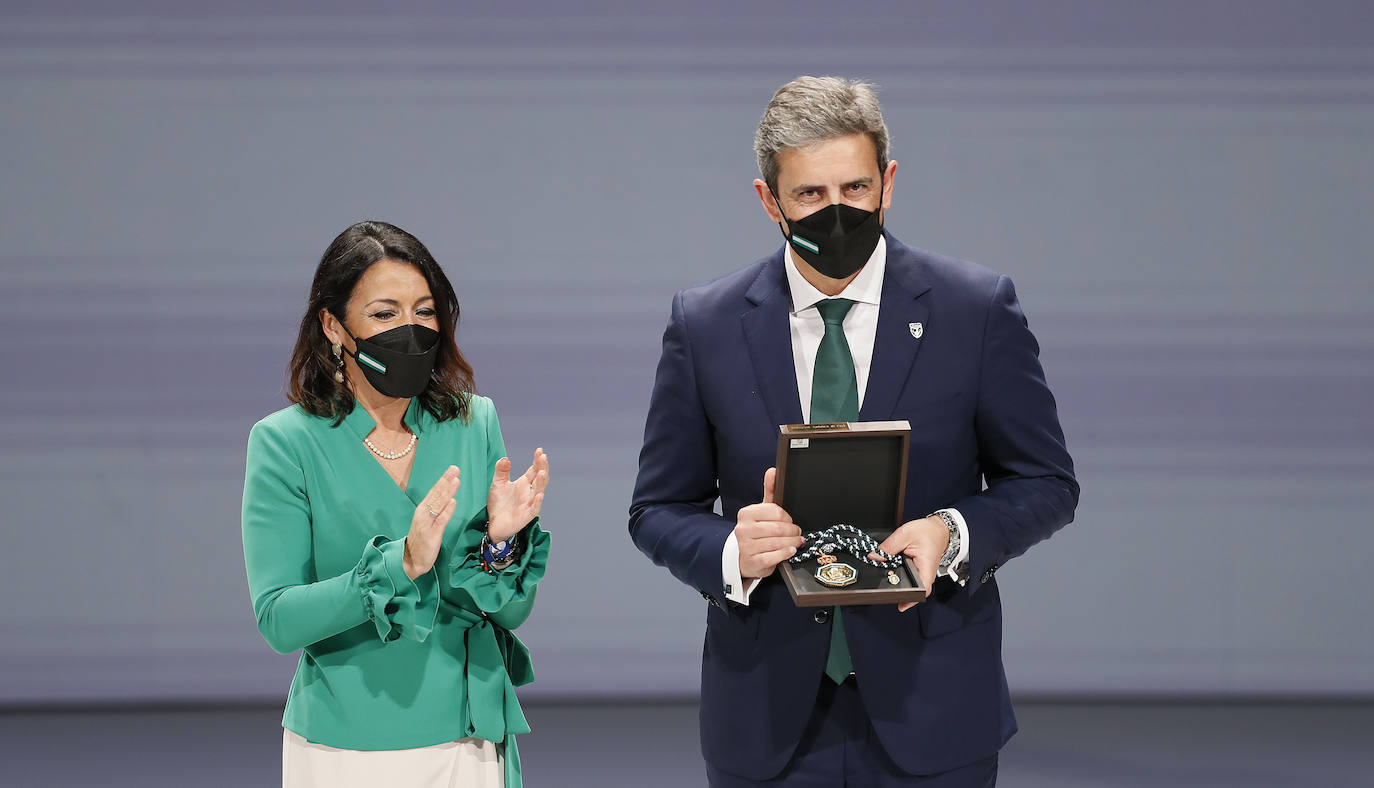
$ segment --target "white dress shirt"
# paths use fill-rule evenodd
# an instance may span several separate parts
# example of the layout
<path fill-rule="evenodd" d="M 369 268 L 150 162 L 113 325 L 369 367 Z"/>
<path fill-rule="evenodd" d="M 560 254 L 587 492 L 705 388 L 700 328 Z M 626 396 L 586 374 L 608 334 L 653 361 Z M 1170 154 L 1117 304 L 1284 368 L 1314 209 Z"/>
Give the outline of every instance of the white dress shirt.
<path fill-rule="evenodd" d="M 881 236 L 873 253 L 855 278 L 835 297 L 852 300 L 853 304 L 844 318 L 843 329 L 854 363 L 860 408 L 864 400 L 875 341 L 886 261 L 886 241 Z M 815 304 L 830 297 L 816 289 L 799 272 L 790 245 L 785 256 L 784 266 L 791 294 L 792 308 L 789 314 L 791 341 L 798 391 L 804 422 L 809 422 L 813 373 L 816 355 L 825 331 L 825 324 Z M 722 572 L 727 599 L 745 605 L 760 579 L 754 578 L 746 582 L 740 577 L 738 540 L 732 531 L 722 552 Z M 962 585 L 967 579 L 954 569 L 963 566 L 967 560 L 968 536 L 966 524 L 957 510 L 946 509 L 954 519 L 960 533 L 960 550 L 944 573 Z"/>

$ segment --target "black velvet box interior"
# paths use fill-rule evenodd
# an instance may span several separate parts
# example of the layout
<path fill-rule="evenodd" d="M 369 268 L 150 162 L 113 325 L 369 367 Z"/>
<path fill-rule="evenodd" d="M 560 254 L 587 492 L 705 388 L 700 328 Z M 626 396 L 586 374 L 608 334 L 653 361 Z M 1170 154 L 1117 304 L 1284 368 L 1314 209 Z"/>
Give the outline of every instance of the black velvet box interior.
<path fill-rule="evenodd" d="M 805 534 L 842 523 L 856 526 L 881 543 L 902 521 L 910 425 L 904 421 L 780 426 L 775 497 Z M 857 581 L 842 587 L 827 587 L 814 576 L 820 564 L 813 558 L 796 565 L 786 561 L 778 568 L 795 603 L 802 606 L 857 605 L 924 600 L 924 588 L 909 558 L 896 572 L 899 584 L 891 584 L 888 569 L 871 566 L 842 550 L 836 553 L 838 561 L 857 570 Z"/>

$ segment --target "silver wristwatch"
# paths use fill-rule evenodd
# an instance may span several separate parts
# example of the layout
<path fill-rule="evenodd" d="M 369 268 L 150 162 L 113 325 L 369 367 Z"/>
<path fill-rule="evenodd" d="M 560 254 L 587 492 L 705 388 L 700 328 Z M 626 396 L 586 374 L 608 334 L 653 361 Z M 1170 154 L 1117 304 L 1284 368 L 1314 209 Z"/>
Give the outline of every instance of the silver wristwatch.
<path fill-rule="evenodd" d="M 952 515 L 946 510 L 939 510 L 928 516 L 938 516 L 947 527 L 949 535 L 949 542 L 946 550 L 939 561 L 939 571 L 943 573 L 949 569 L 951 563 L 960 551 L 961 545 L 960 532 L 957 523 Z"/>

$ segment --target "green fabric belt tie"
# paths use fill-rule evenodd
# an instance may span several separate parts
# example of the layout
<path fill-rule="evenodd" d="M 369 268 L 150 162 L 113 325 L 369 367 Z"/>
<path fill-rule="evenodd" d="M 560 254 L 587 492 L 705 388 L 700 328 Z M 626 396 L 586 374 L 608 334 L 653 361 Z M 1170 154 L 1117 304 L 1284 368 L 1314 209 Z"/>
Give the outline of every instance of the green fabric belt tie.
<path fill-rule="evenodd" d="M 531 730 L 517 700 L 514 687 L 530 683 L 533 679 L 532 665 L 528 649 L 514 634 L 496 625 L 487 618 L 450 604 L 441 603 L 441 609 L 465 625 L 464 642 L 467 654 L 465 710 L 468 721 L 468 735 L 503 745 L 505 784 L 509 786 L 520 785 L 520 762 L 515 734 L 527 733 Z"/>
<path fill-rule="evenodd" d="M 817 351 L 812 380 L 810 423 L 847 422 L 859 420 L 859 402 L 856 377 L 852 355 L 843 330 L 843 321 L 854 302 L 847 299 L 833 298 L 820 301 L 816 306 L 825 322 L 825 331 Z M 833 610 L 830 644 L 825 672 L 837 684 L 843 682 L 853 670 L 840 609 L 837 605 Z"/>

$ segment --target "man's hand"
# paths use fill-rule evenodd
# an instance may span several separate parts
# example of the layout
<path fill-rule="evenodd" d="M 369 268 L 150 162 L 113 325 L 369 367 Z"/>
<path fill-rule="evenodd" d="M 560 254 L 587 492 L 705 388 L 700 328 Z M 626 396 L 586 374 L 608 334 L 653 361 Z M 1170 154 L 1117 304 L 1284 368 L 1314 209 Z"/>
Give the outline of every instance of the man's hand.
<path fill-rule="evenodd" d="M 939 562 L 949 545 L 949 529 L 938 515 L 906 522 L 892 533 L 879 547 L 890 555 L 904 554 L 913 560 L 928 598 L 937 575 Z M 904 612 L 914 606 L 915 602 L 899 603 L 899 612 Z M 870 552 L 869 557 L 876 560 L 880 557 Z"/>
<path fill-rule="evenodd" d="M 771 574 L 778 564 L 794 555 L 803 543 L 800 528 L 793 523 L 789 514 L 774 502 L 776 468 L 770 468 L 765 472 L 763 502 L 740 508 L 734 532 L 739 548 L 740 577 L 748 579 L 765 577 Z"/>

